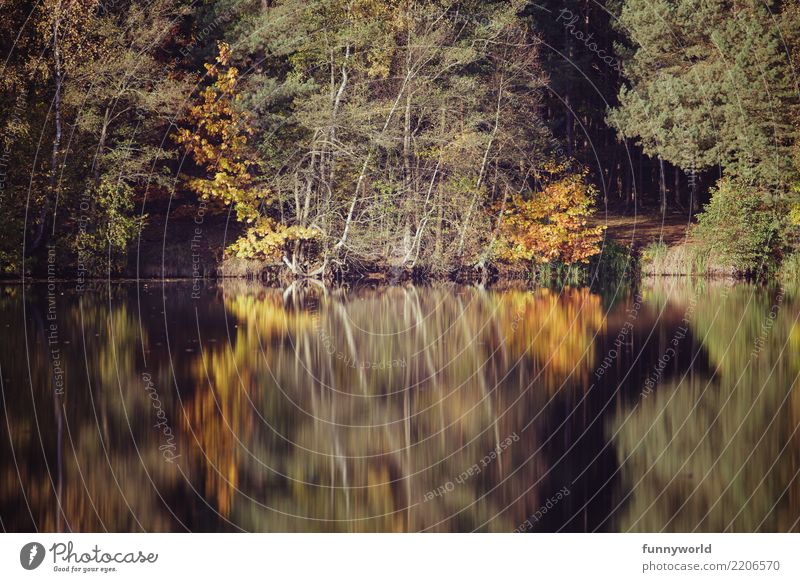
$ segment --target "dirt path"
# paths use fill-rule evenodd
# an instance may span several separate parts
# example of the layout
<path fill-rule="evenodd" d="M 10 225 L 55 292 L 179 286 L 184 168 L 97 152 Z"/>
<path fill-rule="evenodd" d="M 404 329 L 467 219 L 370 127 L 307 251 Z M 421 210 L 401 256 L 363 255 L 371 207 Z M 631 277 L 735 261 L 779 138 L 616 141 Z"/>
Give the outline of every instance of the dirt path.
<path fill-rule="evenodd" d="M 659 214 L 652 212 L 630 215 L 602 210 L 597 213 L 590 221 L 591 226 L 603 225 L 607 227 L 606 234 L 608 238 L 622 245 L 635 249 L 641 248 L 651 243 L 661 241 L 670 246 L 681 244 L 686 238 L 687 230 L 691 223 L 688 214 L 681 214 L 669 212 L 663 217 Z"/>

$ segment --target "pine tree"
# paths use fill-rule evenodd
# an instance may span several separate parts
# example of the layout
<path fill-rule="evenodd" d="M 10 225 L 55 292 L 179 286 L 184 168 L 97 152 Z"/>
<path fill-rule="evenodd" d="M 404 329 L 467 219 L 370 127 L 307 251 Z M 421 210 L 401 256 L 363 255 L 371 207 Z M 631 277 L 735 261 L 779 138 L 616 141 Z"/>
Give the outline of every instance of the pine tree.
<path fill-rule="evenodd" d="M 781 7 L 777 2 L 709 0 L 624 0 L 619 16 L 619 29 L 628 38 L 629 46 L 623 50 L 623 69 L 629 85 L 620 91 L 620 106 L 609 113 L 609 120 L 624 137 L 637 140 L 648 155 L 661 158 L 685 170 L 701 170 L 719 165 L 727 173 L 783 194 L 794 173 L 790 152 L 796 133 L 790 121 L 797 111 L 797 99 L 790 63 L 771 12 Z M 787 21 L 796 17 L 781 11 L 784 26 L 796 26 Z"/>

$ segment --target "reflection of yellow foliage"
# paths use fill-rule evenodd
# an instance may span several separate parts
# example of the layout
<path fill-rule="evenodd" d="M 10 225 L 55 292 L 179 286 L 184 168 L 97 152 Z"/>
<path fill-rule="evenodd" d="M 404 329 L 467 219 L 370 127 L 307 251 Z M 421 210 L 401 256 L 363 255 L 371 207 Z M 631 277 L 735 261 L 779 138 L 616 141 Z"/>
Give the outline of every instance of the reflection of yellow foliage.
<path fill-rule="evenodd" d="M 791 451 L 789 473 L 795 476 L 800 468 L 800 383 L 796 382 L 792 386 L 789 404 L 790 414 L 789 428 L 792 432 L 794 441 L 790 448 Z M 800 513 L 800 488 L 796 484 L 789 488 L 788 503 L 790 511 L 786 512 L 786 518 L 780 531 L 798 531 L 798 524 L 794 517 Z M 795 322 L 791 329 L 788 342 L 789 346 L 787 353 L 792 354 L 800 354 L 800 326 Z M 788 358 L 793 364 L 796 372 L 798 362 L 796 358 Z"/>
<path fill-rule="evenodd" d="M 794 226 L 800 226 L 800 203 L 795 203 L 791 205 L 789 213 L 789 219 L 790 223 Z"/>
<path fill-rule="evenodd" d="M 258 295 L 248 294 L 239 294 L 226 297 L 226 306 L 228 310 L 240 323 L 245 325 L 248 330 L 252 330 L 262 341 L 274 338 L 282 338 L 301 331 L 312 329 L 315 319 L 313 314 L 306 310 L 288 309 L 284 304 L 280 293 L 275 292 Z"/>
<path fill-rule="evenodd" d="M 507 343 L 515 350 L 530 352 L 538 361 L 547 366 L 545 373 L 548 386 L 556 391 L 560 383 L 572 374 L 576 381 L 585 381 L 594 362 L 594 352 L 592 345 L 595 336 L 604 324 L 600 297 L 585 289 L 565 288 L 558 294 L 542 288 L 535 293 L 520 292 L 508 294 L 503 300 L 503 306 L 507 311 L 503 314 L 504 327 L 509 338 Z"/>
<path fill-rule="evenodd" d="M 791 392 L 789 405 L 790 413 L 789 430 L 791 430 L 793 435 L 793 442 L 790 446 L 791 453 L 790 457 L 788 470 L 791 475 L 796 475 L 800 467 L 800 385 L 796 381 Z M 780 531 L 792 531 L 797 532 L 799 526 L 794 516 L 800 515 L 800 488 L 796 484 L 789 488 L 788 504 L 790 509 L 786 514 L 784 526 Z M 794 329 L 798 329 L 796 325 Z"/>
<path fill-rule="evenodd" d="M 310 327 L 314 319 L 308 312 L 287 310 L 283 305 L 281 293 L 275 292 L 257 295 L 241 294 L 226 298 L 226 307 L 239 323 L 235 342 L 223 348 L 207 348 L 194 365 L 198 388 L 196 393 L 186 406 L 184 424 L 194 432 L 197 443 L 189 448 L 195 453 L 195 459 L 204 467 L 206 493 L 215 500 L 221 514 L 229 515 L 238 482 L 239 448 L 237 438 L 246 441 L 252 430 L 251 403 L 248 396 L 256 395 L 259 389 L 258 368 L 254 361 L 259 345 L 266 347 L 264 342 Z"/>
<path fill-rule="evenodd" d="M 220 513 L 225 516 L 229 516 L 238 480 L 238 446 L 235 438 L 246 439 L 251 429 L 248 412 L 250 405 L 242 387 L 252 386 L 247 367 L 237 366 L 229 348 L 218 351 L 205 352 L 204 359 L 195 361 L 195 373 L 198 380 L 197 391 L 191 400 L 186 404 L 183 419 L 184 426 L 192 432 L 196 441 L 189 449 L 205 468 L 205 480 L 206 494 L 215 500 Z"/>
<path fill-rule="evenodd" d="M 790 348 L 789 353 L 797 354 L 800 353 L 800 326 L 796 323 L 794 323 L 791 329 L 789 336 L 789 344 Z"/>
<path fill-rule="evenodd" d="M 262 290 L 225 294 L 226 309 L 238 324 L 236 336 L 229 346 L 215 345 L 205 349 L 205 363 L 196 361 L 193 372 L 200 387 L 186 406 L 187 423 L 196 433 L 198 442 L 185 447 L 201 472 L 206 496 L 222 514 L 250 529 L 318 529 L 322 531 L 406 531 L 429 527 L 439 530 L 466 528 L 507 531 L 527 515 L 536 496 L 527 495 L 511 516 L 497 517 L 511 498 L 530 486 L 532 477 L 527 468 L 504 480 L 514 468 L 511 448 L 482 472 L 442 500 L 421 505 L 426 493 L 459 476 L 516 430 L 516 424 L 498 416 L 505 408 L 501 390 L 493 390 L 484 364 L 493 352 L 500 359 L 498 329 L 511 324 L 512 312 L 496 326 L 490 324 L 497 307 L 492 295 L 470 291 L 472 301 L 456 301 L 449 290 L 420 294 L 413 290 L 394 288 L 360 292 L 353 300 L 336 295 L 322 301 L 318 309 L 287 306 L 281 293 Z M 314 516 L 316 522 L 281 517 L 237 500 L 236 488 L 248 488 L 256 480 L 261 488 L 249 493 L 288 515 Z M 390 361 L 402 356 L 406 365 L 368 371 L 339 359 L 340 353 L 357 361 Z M 284 438 L 274 438 L 255 417 L 247 395 Z M 267 475 L 237 443 L 234 434 L 260 459 L 281 473 Z M 362 398 L 362 386 L 387 396 Z M 479 499 L 488 483 L 499 484 L 496 492 Z M 514 449 L 535 445 L 535 439 L 515 444 Z M 454 523 L 450 516 L 472 504 Z M 449 455 L 452 444 L 460 442 L 458 454 Z M 542 391 L 530 391 L 531 398 L 542 398 Z M 531 462 L 530 471 L 540 471 L 540 465 Z M 531 378 L 531 368 L 520 373 Z"/>

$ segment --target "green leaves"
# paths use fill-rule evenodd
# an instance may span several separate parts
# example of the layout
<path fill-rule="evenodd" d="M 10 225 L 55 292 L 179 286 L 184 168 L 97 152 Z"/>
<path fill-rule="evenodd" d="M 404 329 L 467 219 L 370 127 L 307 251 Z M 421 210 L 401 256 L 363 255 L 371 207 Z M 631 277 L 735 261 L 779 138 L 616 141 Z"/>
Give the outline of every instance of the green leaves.
<path fill-rule="evenodd" d="M 792 165 L 789 147 L 796 136 L 791 121 L 798 111 L 798 100 L 793 87 L 791 67 L 779 36 L 774 17 L 761 2 L 737 2 L 735 9 L 727 2 L 625 0 L 618 27 L 628 37 L 633 49 L 623 67 L 630 85 L 619 92 L 620 105 L 609 114 L 608 120 L 624 137 L 637 139 L 649 156 L 660 157 L 683 169 L 702 169 L 720 165 L 729 173 L 771 188 L 784 188 L 788 178 L 797 171 Z M 797 17 L 784 11 L 778 15 L 787 25 Z"/>
<path fill-rule="evenodd" d="M 723 264 L 732 266 L 741 273 L 764 275 L 771 267 L 782 252 L 785 242 L 783 238 L 783 225 L 776 211 L 764 199 L 764 192 L 739 180 L 722 178 L 712 193 L 711 201 L 698 217 L 699 223 L 692 233 L 694 238 L 717 259 Z"/>

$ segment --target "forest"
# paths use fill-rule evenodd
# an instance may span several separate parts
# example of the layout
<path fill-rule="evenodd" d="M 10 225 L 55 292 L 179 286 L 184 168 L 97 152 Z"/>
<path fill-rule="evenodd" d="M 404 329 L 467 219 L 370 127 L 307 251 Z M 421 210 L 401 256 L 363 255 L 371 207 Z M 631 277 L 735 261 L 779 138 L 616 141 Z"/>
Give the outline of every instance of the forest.
<path fill-rule="evenodd" d="M 160 274 L 201 276 L 270 273 L 282 279 L 341 279 L 380 271 L 433 279 L 529 275 L 569 266 L 601 268 L 619 254 L 630 255 L 652 272 L 724 273 L 760 278 L 800 274 L 800 96 L 795 65 L 800 57 L 800 5 L 795 1 L 751 0 L 486 0 L 38 0 L 3 0 L 0 27 L 0 149 L 0 205 L 3 223 L 0 265 L 4 278 L 57 276 L 72 279 Z M 607 234 L 607 218 L 639 216 L 676 217 L 690 226 L 679 249 L 658 241 L 626 246 Z"/>

